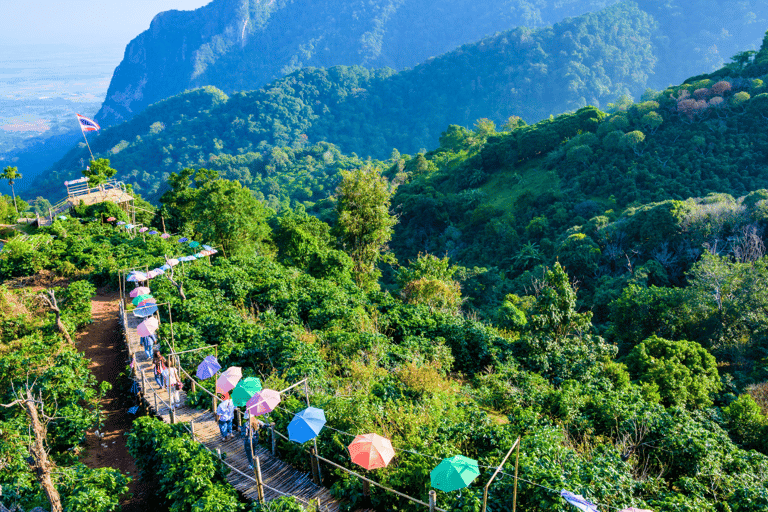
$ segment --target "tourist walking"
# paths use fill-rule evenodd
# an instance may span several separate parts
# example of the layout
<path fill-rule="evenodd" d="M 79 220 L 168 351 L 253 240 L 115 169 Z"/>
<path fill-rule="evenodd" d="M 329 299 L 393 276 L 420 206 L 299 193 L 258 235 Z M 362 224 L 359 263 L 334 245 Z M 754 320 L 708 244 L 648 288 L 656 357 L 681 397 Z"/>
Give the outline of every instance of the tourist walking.
<path fill-rule="evenodd" d="M 224 393 L 222 396 L 222 400 L 217 409 L 217 419 L 222 441 L 226 441 L 235 435 L 232 432 L 232 426 L 234 415 L 234 405 L 228 393 Z"/>
<path fill-rule="evenodd" d="M 152 356 L 153 349 L 157 340 L 156 336 L 153 333 L 148 336 L 139 338 L 144 349 L 145 355 L 149 360 Z"/>
<path fill-rule="evenodd" d="M 253 456 L 251 448 L 255 451 L 259 441 L 259 432 L 262 427 L 266 426 L 266 423 L 260 421 L 257 417 L 246 414 L 246 424 L 243 431 L 243 445 L 246 456 L 249 463 L 249 469 L 253 469 Z"/>
<path fill-rule="evenodd" d="M 181 382 L 177 370 L 174 366 L 174 358 L 172 357 L 167 361 L 167 366 L 163 372 L 164 381 L 168 388 L 171 401 L 171 405 L 175 408 L 181 406 L 179 390 L 181 389 Z"/>
<path fill-rule="evenodd" d="M 164 373 L 163 373 L 167 366 L 167 362 L 165 358 L 161 354 L 159 350 L 155 350 L 153 359 L 154 373 L 155 380 L 158 386 L 161 388 L 165 387 L 164 382 Z"/>

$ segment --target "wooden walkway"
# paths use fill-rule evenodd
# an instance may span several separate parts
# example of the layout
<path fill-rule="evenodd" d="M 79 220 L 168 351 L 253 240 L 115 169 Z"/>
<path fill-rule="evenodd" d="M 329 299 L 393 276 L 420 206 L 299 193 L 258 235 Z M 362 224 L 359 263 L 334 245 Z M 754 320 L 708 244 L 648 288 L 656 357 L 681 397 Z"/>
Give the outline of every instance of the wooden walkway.
<path fill-rule="evenodd" d="M 175 410 L 175 422 L 193 422 L 194 438 L 203 444 L 215 454 L 220 451 L 222 455 L 226 454 L 225 462 L 232 470 L 227 477 L 229 483 L 250 500 L 258 499 L 257 485 L 253 471 L 248 469 L 248 462 L 244 451 L 242 438 L 237 435 L 229 441 L 222 442 L 215 416 L 211 410 L 202 411 L 185 405 Z M 339 511 L 339 502 L 332 497 L 328 489 L 314 484 L 309 474 L 301 472 L 272 455 L 270 450 L 263 446 L 254 444 L 254 456 L 259 458 L 264 488 L 264 496 L 267 501 L 286 495 L 294 496 L 305 505 L 313 501 L 321 511 L 335 512 Z M 170 423 L 170 414 L 168 390 L 157 386 L 153 376 L 152 361 L 144 354 L 136 328 L 141 320 L 126 312 L 121 308 L 121 321 L 123 325 L 130 358 L 135 355 L 139 387 L 143 387 L 143 397 L 152 411 L 165 422 Z M 186 402 L 186 393 L 183 389 L 180 393 L 182 402 Z M 185 389 L 189 387 L 189 383 L 185 383 Z M 145 378 L 140 378 L 143 371 Z"/>

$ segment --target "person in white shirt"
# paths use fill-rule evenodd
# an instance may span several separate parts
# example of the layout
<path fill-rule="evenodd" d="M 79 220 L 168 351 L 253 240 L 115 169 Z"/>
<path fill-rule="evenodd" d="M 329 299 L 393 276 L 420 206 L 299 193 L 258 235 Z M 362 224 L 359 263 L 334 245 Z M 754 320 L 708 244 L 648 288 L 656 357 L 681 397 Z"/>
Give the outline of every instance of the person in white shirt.
<path fill-rule="evenodd" d="M 173 407 L 181 407 L 180 396 L 178 386 L 180 382 L 177 369 L 174 366 L 174 357 L 169 357 L 167 367 L 162 370 L 164 381 L 170 392 L 171 401 Z"/>
<path fill-rule="evenodd" d="M 232 426 L 234 415 L 234 405 L 228 393 L 224 393 L 222 396 L 222 401 L 217 408 L 217 419 L 219 428 L 221 433 L 222 441 L 225 441 L 235 436 L 232 432 Z"/>

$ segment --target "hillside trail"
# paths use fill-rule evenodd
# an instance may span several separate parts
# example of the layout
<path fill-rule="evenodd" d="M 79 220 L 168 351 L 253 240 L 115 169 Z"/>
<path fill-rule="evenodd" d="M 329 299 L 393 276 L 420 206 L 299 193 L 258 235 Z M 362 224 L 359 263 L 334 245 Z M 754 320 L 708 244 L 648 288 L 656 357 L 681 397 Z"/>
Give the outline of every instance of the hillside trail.
<path fill-rule="evenodd" d="M 125 352 L 118 320 L 119 314 L 119 292 L 100 290 L 92 300 L 92 312 L 93 322 L 80 332 L 77 337 L 78 347 L 91 362 L 89 367 L 99 383 L 105 380 L 114 386 L 106 393 L 100 404 L 103 419 L 101 431 L 102 438 L 98 437 L 95 432 L 88 432 L 86 436 L 86 453 L 81 462 L 92 468 L 112 467 L 118 469 L 132 478 L 129 488 L 129 495 L 121 501 L 122 511 L 127 512 L 135 512 L 160 509 L 153 496 L 154 489 L 140 479 L 133 459 L 127 451 L 125 434 L 130 430 L 134 416 L 127 412 L 127 408 L 134 404 L 128 402 L 123 391 L 117 383 L 121 382 L 120 374 L 126 370 L 127 356 Z"/>

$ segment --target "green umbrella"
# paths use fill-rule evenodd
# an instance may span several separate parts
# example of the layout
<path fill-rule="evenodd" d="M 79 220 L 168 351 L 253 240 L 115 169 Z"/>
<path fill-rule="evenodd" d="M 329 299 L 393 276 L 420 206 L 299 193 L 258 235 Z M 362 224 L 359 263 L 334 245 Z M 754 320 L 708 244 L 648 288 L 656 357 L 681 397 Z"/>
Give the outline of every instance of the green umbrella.
<path fill-rule="evenodd" d="M 200 244 L 200 243 L 196 241 L 193 241 L 189 243 L 189 247 L 194 248 L 198 247 Z"/>
<path fill-rule="evenodd" d="M 442 460 L 438 466 L 431 471 L 430 475 L 432 487 L 447 492 L 461 489 L 466 487 L 480 474 L 477 461 L 461 455 L 458 455 Z"/>
<path fill-rule="evenodd" d="M 232 392 L 231 397 L 235 406 L 239 407 L 243 406 L 258 392 L 262 390 L 262 385 L 259 379 L 254 377 L 249 377 L 240 380 Z"/>
<path fill-rule="evenodd" d="M 133 305 L 136 306 L 142 301 L 152 297 L 152 295 L 150 294 L 145 294 L 135 297 L 132 301 Z"/>

